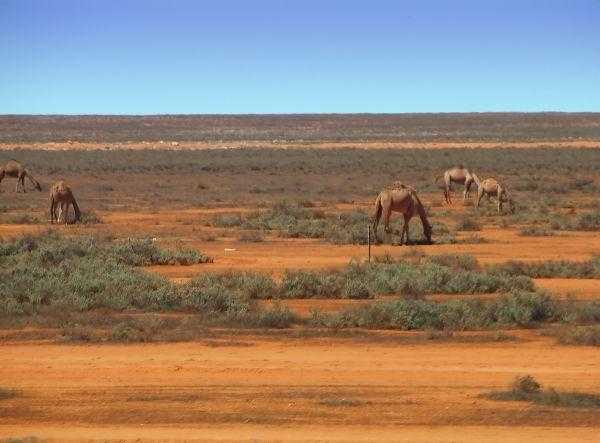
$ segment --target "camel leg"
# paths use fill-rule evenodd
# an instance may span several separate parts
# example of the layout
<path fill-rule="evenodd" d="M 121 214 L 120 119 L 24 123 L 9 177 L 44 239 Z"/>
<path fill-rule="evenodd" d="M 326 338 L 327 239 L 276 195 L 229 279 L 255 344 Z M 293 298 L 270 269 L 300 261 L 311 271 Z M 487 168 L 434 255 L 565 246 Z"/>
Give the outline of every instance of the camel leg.
<path fill-rule="evenodd" d="M 69 220 L 68 219 L 70 204 L 70 202 L 65 202 L 64 205 L 64 224 L 67 225 Z"/>
<path fill-rule="evenodd" d="M 484 194 L 483 189 L 480 187 L 478 191 L 478 194 L 476 202 L 476 208 L 479 208 L 480 203 L 482 198 Z"/>
<path fill-rule="evenodd" d="M 20 188 L 23 193 L 27 193 L 26 192 L 24 181 L 24 174 L 20 174 L 17 179 L 17 184 Z"/>
<path fill-rule="evenodd" d="M 380 211 L 376 211 L 372 227 L 374 238 L 375 244 L 379 243 L 380 241 L 378 235 L 378 228 L 381 215 Z"/>
<path fill-rule="evenodd" d="M 498 213 L 501 214 L 502 210 L 502 202 L 504 195 L 503 197 L 503 193 L 500 189 L 499 191 L 498 189 L 497 194 L 498 204 L 497 202 Z"/>
<path fill-rule="evenodd" d="M 392 232 L 390 228 L 391 208 L 389 207 L 385 207 L 384 205 L 383 209 L 384 225 L 384 231 L 387 235 L 392 234 Z"/>
<path fill-rule="evenodd" d="M 408 245 L 409 245 L 410 241 L 409 236 L 409 225 L 410 219 L 405 213 L 404 217 L 403 236 L 405 236 L 405 244 Z"/>
<path fill-rule="evenodd" d="M 473 181 L 471 180 L 472 181 L 467 181 L 465 182 L 465 186 L 463 194 L 463 202 L 465 202 L 470 196 L 470 189 Z"/>
<path fill-rule="evenodd" d="M 50 203 L 50 220 L 51 224 L 53 224 L 55 219 L 55 202 L 53 198 L 51 198 Z"/>

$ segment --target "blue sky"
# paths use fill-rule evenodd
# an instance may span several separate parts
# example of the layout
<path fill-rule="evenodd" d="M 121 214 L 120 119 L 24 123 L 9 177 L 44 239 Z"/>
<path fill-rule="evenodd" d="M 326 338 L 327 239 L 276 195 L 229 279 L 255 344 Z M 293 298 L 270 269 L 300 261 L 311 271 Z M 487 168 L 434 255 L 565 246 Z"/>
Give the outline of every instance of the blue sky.
<path fill-rule="evenodd" d="M 0 113 L 84 113 L 121 114 L 194 113 L 421 112 L 508 111 L 600 111 L 600 0 L 414 1 L 326 1 L 226 0 L 204 1 L 61 1 L 0 0 Z"/>

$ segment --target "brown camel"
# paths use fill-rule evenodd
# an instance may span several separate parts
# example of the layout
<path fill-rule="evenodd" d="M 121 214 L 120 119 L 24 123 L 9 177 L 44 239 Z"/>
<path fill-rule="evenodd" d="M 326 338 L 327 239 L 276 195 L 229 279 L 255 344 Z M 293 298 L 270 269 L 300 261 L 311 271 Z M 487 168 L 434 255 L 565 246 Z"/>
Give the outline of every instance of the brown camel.
<path fill-rule="evenodd" d="M 26 192 L 24 180 L 27 178 L 39 192 L 42 190 L 41 185 L 33 177 L 24 167 L 23 165 L 15 160 L 11 160 L 4 165 L 5 166 L 0 166 L 0 182 L 6 177 L 10 177 L 17 178 L 17 184 L 16 182 L 15 192 L 19 192 L 20 188 L 24 193 Z"/>
<path fill-rule="evenodd" d="M 513 200 L 506 187 L 493 178 L 489 178 L 482 181 L 478 188 L 478 195 L 476 203 L 477 209 L 484 194 L 489 200 L 491 196 L 495 196 L 497 199 L 497 205 L 498 213 L 502 213 L 502 207 L 503 203 L 508 203 L 510 212 L 513 213 L 515 212 Z"/>
<path fill-rule="evenodd" d="M 405 245 L 409 243 L 409 222 L 414 215 L 418 214 L 422 222 L 424 235 L 427 241 L 431 243 L 432 228 L 428 221 L 424 207 L 419 198 L 415 190 L 406 186 L 390 189 L 386 189 L 379 193 L 375 205 L 375 212 L 373 218 L 373 229 L 376 243 L 380 242 L 377 233 L 380 218 L 383 214 L 385 233 L 393 233 L 400 236 L 400 244 L 402 245 L 405 235 L 406 239 Z M 391 212 L 398 212 L 403 214 L 404 220 L 403 228 L 401 234 L 397 231 L 392 232 L 389 225 L 390 221 Z"/>
<path fill-rule="evenodd" d="M 441 177 L 444 181 L 444 194 L 445 202 L 450 205 L 452 204 L 451 194 L 452 190 L 452 183 L 462 184 L 464 185 L 463 200 L 464 202 L 469 196 L 471 187 L 474 181 L 479 187 L 479 180 L 477 176 L 462 165 L 459 165 L 450 169 L 446 170 L 442 176 L 436 178 L 436 184 Z"/>
<path fill-rule="evenodd" d="M 64 181 L 60 181 L 51 186 L 50 199 L 50 219 L 51 223 L 55 222 L 60 223 L 62 218 L 67 225 L 68 219 L 69 206 L 72 205 L 75 213 L 75 218 L 74 222 L 78 222 L 81 217 L 81 212 L 70 188 Z M 59 208 L 58 217 L 56 214 L 56 210 L 57 204 Z"/>

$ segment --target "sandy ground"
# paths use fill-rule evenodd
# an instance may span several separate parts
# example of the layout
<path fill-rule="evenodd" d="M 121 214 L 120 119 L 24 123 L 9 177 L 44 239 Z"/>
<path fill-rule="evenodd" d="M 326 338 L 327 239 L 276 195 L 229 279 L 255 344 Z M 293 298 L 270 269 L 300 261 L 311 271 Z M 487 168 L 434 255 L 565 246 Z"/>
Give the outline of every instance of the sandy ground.
<path fill-rule="evenodd" d="M 33 435 L 62 441 L 68 439 L 135 439 L 266 440 L 425 441 L 594 441 L 600 429 L 600 414 L 594 411 L 537 406 L 516 402 L 496 402 L 480 397 L 487 391 L 504 388 L 518 374 L 531 374 L 543 384 L 565 390 L 579 390 L 599 393 L 600 356 L 594 348 L 557 346 L 554 341 L 530 331 L 513 331 L 517 342 L 444 343 L 411 341 L 411 333 L 388 333 L 366 339 L 235 337 L 208 346 L 200 343 L 84 346 L 36 343 L 3 343 L 0 348 L 3 362 L 0 372 L 3 387 L 16 390 L 16 397 L 0 401 L 0 437 Z"/>
<path fill-rule="evenodd" d="M 596 149 L 600 147 L 600 140 L 582 140 L 560 141 L 553 140 L 529 142 L 523 141 L 508 142 L 504 141 L 480 142 L 454 142 L 441 140 L 433 142 L 429 141 L 379 142 L 355 142 L 351 141 L 333 142 L 308 142 L 304 143 L 293 142 L 245 141 L 215 142 L 176 141 L 154 142 L 89 143 L 85 142 L 35 143 L 0 143 L 0 150 L 27 149 L 60 151 L 61 150 L 138 150 L 142 149 L 153 150 L 199 150 L 214 149 L 267 148 L 292 149 L 304 148 L 325 149 L 350 148 L 367 149 L 449 149 L 458 148 L 483 149 L 507 147 L 514 148 L 567 148 Z"/>

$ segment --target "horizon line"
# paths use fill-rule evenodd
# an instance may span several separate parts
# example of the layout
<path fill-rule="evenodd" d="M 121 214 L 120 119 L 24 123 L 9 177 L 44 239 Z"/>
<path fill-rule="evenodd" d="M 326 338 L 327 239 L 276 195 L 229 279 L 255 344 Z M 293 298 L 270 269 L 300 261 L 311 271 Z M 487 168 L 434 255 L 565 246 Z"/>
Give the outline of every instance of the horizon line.
<path fill-rule="evenodd" d="M 557 111 L 552 111 L 442 111 L 438 112 L 434 111 L 420 112 L 301 112 L 297 113 L 291 112 L 261 113 L 166 113 L 54 113 L 0 113 L 0 118 L 5 117 L 76 117 L 87 116 L 91 117 L 95 116 L 104 117 L 165 117 L 194 116 L 221 116 L 225 117 L 236 116 L 342 116 L 360 115 L 377 116 L 404 115 L 475 115 L 522 114 L 526 115 L 541 114 L 600 114 L 600 111 Z"/>

